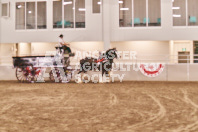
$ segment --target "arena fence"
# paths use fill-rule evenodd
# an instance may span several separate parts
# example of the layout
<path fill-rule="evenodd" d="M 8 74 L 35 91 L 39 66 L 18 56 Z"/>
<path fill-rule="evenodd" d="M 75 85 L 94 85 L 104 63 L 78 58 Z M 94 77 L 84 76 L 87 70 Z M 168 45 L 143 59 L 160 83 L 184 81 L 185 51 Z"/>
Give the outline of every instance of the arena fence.
<path fill-rule="evenodd" d="M 113 68 L 112 74 L 116 74 L 120 75 L 124 74 L 124 78 L 123 81 L 198 81 L 198 55 L 166 55 L 137 55 L 136 58 L 130 59 L 124 59 L 122 58 L 118 60 L 115 60 L 115 64 Z M 0 57 L 0 80 L 16 80 L 15 73 L 15 69 L 13 69 L 12 62 L 12 57 L 10 56 L 4 56 Z M 71 59 L 71 64 L 74 68 L 76 64 L 79 64 L 79 58 L 77 59 Z M 148 75 L 146 72 L 151 73 L 158 70 L 159 71 L 152 75 Z M 88 74 L 92 75 L 96 73 L 97 72 L 89 72 Z M 127 66 L 130 67 L 130 70 L 127 70 Z M 115 78 L 115 80 L 119 81 L 119 80 Z M 160 68 L 160 64 L 162 64 L 161 66 Z"/>

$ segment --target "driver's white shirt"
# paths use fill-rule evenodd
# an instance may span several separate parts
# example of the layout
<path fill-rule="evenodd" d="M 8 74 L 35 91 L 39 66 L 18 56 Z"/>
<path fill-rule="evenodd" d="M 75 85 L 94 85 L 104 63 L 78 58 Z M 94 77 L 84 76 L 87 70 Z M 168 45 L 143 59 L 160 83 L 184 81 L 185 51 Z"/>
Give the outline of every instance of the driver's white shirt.
<path fill-rule="evenodd" d="M 65 43 L 63 39 L 59 38 L 59 46 L 62 47 L 64 43 Z"/>

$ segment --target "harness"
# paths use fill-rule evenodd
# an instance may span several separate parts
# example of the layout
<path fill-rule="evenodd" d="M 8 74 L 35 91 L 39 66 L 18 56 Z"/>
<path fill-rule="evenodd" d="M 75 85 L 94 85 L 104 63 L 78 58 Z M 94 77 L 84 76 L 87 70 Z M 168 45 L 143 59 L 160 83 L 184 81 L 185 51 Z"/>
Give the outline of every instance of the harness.
<path fill-rule="evenodd" d="M 99 59 L 95 62 L 99 63 L 97 62 L 102 62 L 106 59 L 104 58 L 100 59 Z"/>

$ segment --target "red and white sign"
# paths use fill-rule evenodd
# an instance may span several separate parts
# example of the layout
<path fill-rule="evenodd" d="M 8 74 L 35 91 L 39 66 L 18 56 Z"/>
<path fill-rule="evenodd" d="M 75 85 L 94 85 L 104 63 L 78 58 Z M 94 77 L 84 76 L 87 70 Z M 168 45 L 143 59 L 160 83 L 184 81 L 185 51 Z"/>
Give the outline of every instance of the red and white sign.
<path fill-rule="evenodd" d="M 144 64 L 139 64 L 139 68 L 142 74 L 148 77 L 156 77 L 163 72 L 165 65 L 160 63 L 142 63 Z"/>

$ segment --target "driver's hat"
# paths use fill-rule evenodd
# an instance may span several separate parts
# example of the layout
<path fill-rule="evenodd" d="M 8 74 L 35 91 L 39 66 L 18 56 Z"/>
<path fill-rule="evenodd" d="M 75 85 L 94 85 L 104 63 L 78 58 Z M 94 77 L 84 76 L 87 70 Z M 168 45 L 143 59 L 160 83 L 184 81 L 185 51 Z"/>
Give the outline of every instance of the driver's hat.
<path fill-rule="evenodd" d="M 63 37 L 63 34 L 60 34 L 59 37 Z"/>

